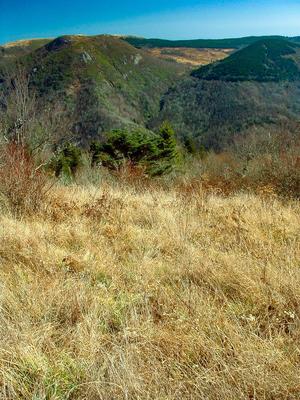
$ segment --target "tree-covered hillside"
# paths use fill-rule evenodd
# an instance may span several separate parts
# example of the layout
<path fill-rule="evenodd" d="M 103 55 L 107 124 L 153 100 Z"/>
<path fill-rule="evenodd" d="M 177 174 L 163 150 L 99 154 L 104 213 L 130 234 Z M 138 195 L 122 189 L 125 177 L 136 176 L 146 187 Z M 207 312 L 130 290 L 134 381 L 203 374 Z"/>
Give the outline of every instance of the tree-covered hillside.
<path fill-rule="evenodd" d="M 233 54 L 229 57 L 217 63 L 208 65 L 193 72 L 193 76 L 201 79 L 210 80 L 239 81 L 251 80 L 258 81 L 273 81 L 292 80 L 299 79 L 300 75 L 300 70 L 296 60 L 300 53 L 300 45 L 289 42 L 283 39 L 266 39 L 255 43 Z"/>
<path fill-rule="evenodd" d="M 212 148 L 219 150 L 231 143 L 234 137 L 241 135 L 246 135 L 250 132 L 257 129 L 263 129 L 266 135 L 278 130 L 287 131 L 294 128 L 293 124 L 300 121 L 300 86 L 298 82 L 241 82 L 209 81 L 191 77 L 181 82 L 167 92 L 161 102 L 161 111 L 159 117 L 151 121 L 150 128 L 157 126 L 164 120 L 169 120 L 182 141 L 191 140 L 198 149 L 203 144 L 207 149 Z"/>
<path fill-rule="evenodd" d="M 181 75 L 187 68 L 174 62 L 163 61 L 151 56 L 142 50 L 137 49 L 116 37 L 102 35 L 93 37 L 79 36 L 66 36 L 60 37 L 18 58 L 18 62 L 30 77 L 30 89 L 35 92 L 40 102 L 51 106 L 60 102 L 66 108 L 73 125 L 72 129 L 79 141 L 85 143 L 100 135 L 106 130 L 138 125 L 144 126 L 148 120 L 158 113 L 160 99 L 163 94 Z"/>
<path fill-rule="evenodd" d="M 166 119 L 170 120 L 178 135 L 185 141 L 188 137 L 199 147 L 202 143 L 205 147 L 218 149 L 222 148 L 232 141 L 235 135 L 245 135 L 251 130 L 259 128 L 265 129 L 266 134 L 280 129 L 288 131 L 290 124 L 298 123 L 300 119 L 300 92 L 299 47 L 284 40 L 278 39 L 268 39 L 254 44 L 233 54 L 225 60 L 203 67 L 193 72 L 191 77 L 183 80 L 168 91 L 162 99 L 160 117 L 152 120 L 150 127 L 157 125 Z"/>
<path fill-rule="evenodd" d="M 123 38 L 123 39 L 134 46 L 138 48 L 148 47 L 149 48 L 159 48 L 166 47 L 170 48 L 174 47 L 201 48 L 214 48 L 219 49 L 234 48 L 238 49 L 252 44 L 256 42 L 261 40 L 278 38 L 287 39 L 296 42 L 300 42 L 300 37 L 289 38 L 280 36 L 252 36 L 239 38 L 217 39 L 205 39 L 183 40 L 149 39 L 131 36 L 127 36 Z"/>
<path fill-rule="evenodd" d="M 19 58 L 34 51 L 50 42 L 50 39 L 34 39 L 30 40 L 22 40 L 15 42 L 9 43 L 5 45 L 0 46 L 0 68 L 5 66 L 9 63 L 13 62 Z"/>
<path fill-rule="evenodd" d="M 145 128 L 157 131 L 164 121 L 169 120 L 178 136 L 185 142 L 188 137 L 198 146 L 203 145 L 217 149 L 224 147 L 234 136 L 246 134 L 251 128 L 264 127 L 268 132 L 298 121 L 300 114 L 300 45 L 277 37 L 261 40 L 235 52 L 226 59 L 195 70 L 191 75 L 188 67 L 178 63 L 158 59 L 143 49 L 138 49 L 120 38 L 104 35 L 90 37 L 82 36 L 64 36 L 45 43 L 35 42 L 32 51 L 15 54 L 15 58 L 29 76 L 30 91 L 35 94 L 41 109 L 61 106 L 69 121 L 67 129 L 71 130 L 72 136 L 80 144 L 87 145 L 93 141 L 103 138 L 105 132 L 122 128 L 128 129 Z M 6 62 L 1 74 L 1 63 L 6 57 L 0 58 L 0 104 L 4 113 L 6 105 L 5 95 L 9 92 L 6 83 L 11 81 L 7 72 L 7 67 L 13 65 L 15 61 Z M 59 136 L 64 138 L 68 132 L 62 131 Z"/>

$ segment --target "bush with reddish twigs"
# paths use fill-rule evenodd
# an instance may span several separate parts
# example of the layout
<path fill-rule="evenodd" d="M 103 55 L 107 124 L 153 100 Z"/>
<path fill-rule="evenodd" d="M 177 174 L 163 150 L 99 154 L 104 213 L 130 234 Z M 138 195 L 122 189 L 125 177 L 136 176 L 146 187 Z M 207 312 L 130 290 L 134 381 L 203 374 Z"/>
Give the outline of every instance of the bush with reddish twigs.
<path fill-rule="evenodd" d="M 116 177 L 122 182 L 131 186 L 138 187 L 145 186 L 145 185 L 150 179 L 151 178 L 147 175 L 145 167 L 141 165 L 137 165 L 130 161 L 124 161 L 124 163 L 119 167 L 117 171 L 114 172 L 114 176 Z"/>
<path fill-rule="evenodd" d="M 195 192 L 203 191 L 215 193 L 226 196 L 242 191 L 253 192 L 274 195 L 284 198 L 289 198 L 300 199 L 300 142 L 297 135 L 289 137 L 282 135 L 275 135 L 268 137 L 253 134 L 253 135 L 239 140 L 235 145 L 219 154 L 212 152 L 208 153 L 204 159 L 197 157 L 189 159 L 185 167 L 185 174 L 177 177 L 176 186 L 179 191 L 188 195 Z"/>
<path fill-rule="evenodd" d="M 0 192 L 2 200 L 9 210 L 15 214 L 30 214 L 39 210 L 51 185 L 49 178 L 43 170 L 42 166 L 37 166 L 33 157 L 25 146 L 14 142 L 2 145 L 0 160 Z"/>

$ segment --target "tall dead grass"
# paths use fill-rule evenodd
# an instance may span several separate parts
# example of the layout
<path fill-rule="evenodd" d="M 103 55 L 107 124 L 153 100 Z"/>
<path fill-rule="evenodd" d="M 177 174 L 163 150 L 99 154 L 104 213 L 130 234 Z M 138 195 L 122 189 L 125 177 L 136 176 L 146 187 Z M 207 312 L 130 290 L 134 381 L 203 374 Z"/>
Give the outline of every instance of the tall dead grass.
<path fill-rule="evenodd" d="M 299 371 L 300 307 L 300 207 L 297 201 L 282 202 L 275 197 L 263 198 L 253 194 L 221 196 L 209 194 L 198 187 L 189 192 L 179 187 L 168 190 L 153 186 L 142 190 L 135 185 L 121 185 L 102 182 L 101 187 L 55 187 L 44 201 L 43 212 L 18 220 L 7 214 L 0 215 L 0 398 L 5 399 L 212 399 L 273 399 L 300 399 Z"/>

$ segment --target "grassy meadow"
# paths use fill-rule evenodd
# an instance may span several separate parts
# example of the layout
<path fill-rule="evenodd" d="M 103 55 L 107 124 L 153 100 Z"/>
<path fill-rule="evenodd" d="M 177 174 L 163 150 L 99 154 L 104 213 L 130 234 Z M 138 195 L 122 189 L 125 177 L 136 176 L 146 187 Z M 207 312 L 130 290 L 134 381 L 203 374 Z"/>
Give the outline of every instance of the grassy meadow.
<path fill-rule="evenodd" d="M 224 194 L 185 184 L 166 185 L 136 179 L 131 181 L 103 176 L 100 181 L 88 184 L 78 183 L 67 186 L 57 183 L 45 194 L 35 213 L 15 214 L 2 202 L 0 227 L 0 399 L 60 400 L 65 399 L 107 400 L 126 399 L 168 399 L 238 400 L 251 399 L 286 400 L 299 399 L 300 335 L 300 205 L 296 200 L 283 199 L 267 191 Z"/>

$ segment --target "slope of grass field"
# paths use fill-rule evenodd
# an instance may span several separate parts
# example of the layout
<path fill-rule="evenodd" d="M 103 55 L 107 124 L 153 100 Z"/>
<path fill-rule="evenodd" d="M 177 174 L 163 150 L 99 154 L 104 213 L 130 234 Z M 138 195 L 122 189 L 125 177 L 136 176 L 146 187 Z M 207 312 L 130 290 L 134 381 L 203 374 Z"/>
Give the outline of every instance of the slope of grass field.
<path fill-rule="evenodd" d="M 103 179 L 100 186 L 55 186 L 38 214 L 17 219 L 3 208 L 0 219 L 0 397 L 4 399 L 90 399 L 180 399 L 243 400 L 248 399 L 285 400 L 299 399 L 300 277 L 299 263 L 300 255 L 299 203 L 290 201 L 283 203 L 275 197 L 243 194 L 228 197 L 191 189 L 187 184 L 168 189 L 154 185 L 137 187 L 124 183 Z"/>
<path fill-rule="evenodd" d="M 173 60 L 178 63 L 185 64 L 195 67 L 212 63 L 223 59 L 227 57 L 234 49 L 213 49 L 208 48 L 198 49 L 180 47 L 176 48 L 161 47 L 159 48 L 146 48 L 146 50 L 150 55 L 166 60 Z"/>

